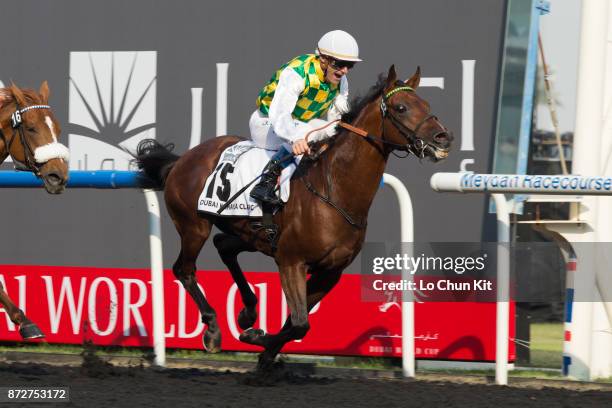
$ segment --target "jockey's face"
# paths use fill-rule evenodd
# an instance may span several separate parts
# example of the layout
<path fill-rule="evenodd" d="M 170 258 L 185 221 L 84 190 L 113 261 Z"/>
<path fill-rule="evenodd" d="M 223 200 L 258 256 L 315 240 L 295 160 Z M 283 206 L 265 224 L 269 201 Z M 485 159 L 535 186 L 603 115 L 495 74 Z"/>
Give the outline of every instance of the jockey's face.
<path fill-rule="evenodd" d="M 355 62 L 349 61 L 338 60 L 334 58 L 327 56 L 321 56 L 321 66 L 325 73 L 326 82 L 333 84 L 339 84 L 343 76 L 347 74 L 350 69 L 354 66 Z"/>

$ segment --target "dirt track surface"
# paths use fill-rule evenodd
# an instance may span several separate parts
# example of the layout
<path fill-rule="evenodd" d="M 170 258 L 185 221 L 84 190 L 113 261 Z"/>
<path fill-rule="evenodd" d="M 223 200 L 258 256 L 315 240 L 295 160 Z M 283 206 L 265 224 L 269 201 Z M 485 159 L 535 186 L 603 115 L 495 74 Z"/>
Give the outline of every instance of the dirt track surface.
<path fill-rule="evenodd" d="M 485 407 L 612 407 L 612 392 L 604 390 L 579 391 L 575 389 L 543 387 L 536 384 L 509 387 L 461 382 L 426 380 L 415 381 L 387 379 L 366 379 L 326 378 L 296 375 L 286 369 L 280 369 L 266 379 L 252 373 L 194 369 L 157 369 L 137 367 L 117 367 L 104 363 L 95 362 L 78 367 L 41 365 L 18 363 L 0 363 L 0 386 L 22 386 L 33 387 L 70 386 L 71 403 L 13 403 L 0 405 L 10 407 L 28 406 L 41 407 L 55 406 L 62 407 L 246 407 L 356 407 L 468 407 L 472 408 Z"/>

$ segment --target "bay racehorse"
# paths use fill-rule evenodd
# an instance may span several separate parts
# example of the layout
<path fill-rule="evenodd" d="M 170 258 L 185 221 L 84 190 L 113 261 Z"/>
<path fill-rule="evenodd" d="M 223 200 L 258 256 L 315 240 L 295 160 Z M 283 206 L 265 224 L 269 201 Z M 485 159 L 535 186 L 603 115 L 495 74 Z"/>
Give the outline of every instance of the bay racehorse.
<path fill-rule="evenodd" d="M 198 214 L 197 203 L 208 176 L 213 172 L 223 149 L 243 139 L 233 136 L 218 137 L 203 143 L 179 157 L 165 147 L 151 139 L 141 142 L 137 151 L 137 164 L 164 189 L 166 206 L 181 239 L 181 249 L 172 270 L 198 306 L 207 329 L 203 336 L 204 347 L 211 352 L 220 351 L 221 339 L 216 313 L 198 287 L 195 276 L 195 262 L 214 225 L 222 231 L 213 241 L 238 286 L 244 306 L 238 317 L 238 323 L 242 330 L 241 341 L 265 348 L 259 358 L 259 368 L 268 368 L 287 341 L 303 338 L 309 329 L 308 313 L 338 282 L 343 271 L 359 253 L 365 238 L 367 217 L 390 154 L 395 151 L 411 152 L 420 157 L 438 161 L 447 157 L 452 138 L 436 116 L 431 114 L 429 104 L 415 93 L 420 80 L 420 69 L 407 81 L 399 81 L 392 65 L 386 78 L 382 77 L 366 96 L 353 103 L 352 109 L 342 117 L 342 121 L 353 126 L 340 130 L 316 160 L 304 158 L 291 181 L 289 201 L 274 216 L 274 222 L 278 227 L 278 235 L 274 246 L 259 222 L 239 217 L 218 217 L 207 213 Z M 250 288 L 237 261 L 237 254 L 245 251 L 259 251 L 274 258 L 279 268 L 281 283 L 291 314 L 279 334 L 268 334 L 250 327 L 255 323 L 257 298 Z"/>
<path fill-rule="evenodd" d="M 58 194 L 64 190 L 68 179 L 68 149 L 58 142 L 60 127 L 48 104 L 49 88 L 45 80 L 38 92 L 31 90 L 22 90 L 13 84 L 9 87 L 0 88 L 0 164 L 10 156 L 18 169 L 32 172 L 42 179 L 47 193 Z M 21 336 L 25 339 L 38 338 L 44 336 L 38 327 L 28 319 L 25 315 L 11 300 L 0 283 L 0 302 L 8 314 L 12 322 L 18 325 Z"/>

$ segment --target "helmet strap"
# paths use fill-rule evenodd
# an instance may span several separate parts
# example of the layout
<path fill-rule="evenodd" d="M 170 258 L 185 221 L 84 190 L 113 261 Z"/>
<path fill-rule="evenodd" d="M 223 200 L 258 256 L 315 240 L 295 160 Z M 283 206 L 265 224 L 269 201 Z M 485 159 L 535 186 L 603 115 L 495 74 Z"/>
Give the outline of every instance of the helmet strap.
<path fill-rule="evenodd" d="M 327 72 L 329 68 L 329 62 L 326 61 L 325 63 L 325 67 L 323 70 L 324 78 L 327 79 Z M 319 55 L 320 65 L 323 59 L 327 60 L 327 56 L 324 54 L 320 53 L 320 50 L 318 57 Z"/>

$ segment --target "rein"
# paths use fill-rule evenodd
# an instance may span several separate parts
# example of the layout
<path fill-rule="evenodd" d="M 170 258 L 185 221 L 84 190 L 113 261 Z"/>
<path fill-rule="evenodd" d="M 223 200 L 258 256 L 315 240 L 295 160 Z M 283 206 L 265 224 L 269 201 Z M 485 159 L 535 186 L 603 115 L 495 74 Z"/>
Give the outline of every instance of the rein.
<path fill-rule="evenodd" d="M 341 121 L 340 119 L 332 121 L 321 127 L 312 130 L 306 134 L 305 140 L 308 141 L 309 136 L 313 133 L 324 129 L 331 125 L 335 124 L 370 141 L 376 141 L 389 146 L 395 149 L 407 151 L 422 159 L 424 155 L 427 145 L 422 138 L 418 138 L 418 132 L 423 125 L 430 119 L 438 119 L 435 115 L 429 114 L 418 123 L 414 130 L 406 126 L 389 111 L 387 104 L 391 96 L 401 91 L 414 92 L 414 89 L 408 86 L 402 86 L 393 89 L 382 96 L 380 107 L 383 120 L 381 136 L 375 136 L 362 129 Z M 388 118 L 395 127 L 406 140 L 407 144 L 394 143 L 384 139 L 384 119 Z"/>
<path fill-rule="evenodd" d="M 423 139 L 418 137 L 418 132 L 424 123 L 431 119 L 438 119 L 435 115 L 429 114 L 419 122 L 414 130 L 405 125 L 390 112 L 387 105 L 390 98 L 395 94 L 402 91 L 410 92 L 414 92 L 414 88 L 407 86 L 402 86 L 393 89 L 386 94 L 382 96 L 380 107 L 383 119 L 382 132 L 382 138 L 376 138 L 386 144 L 396 147 L 400 145 L 384 140 L 384 119 L 388 117 L 392 123 L 400 133 L 407 141 L 406 145 L 402 146 L 407 152 L 412 153 L 421 159 L 425 157 L 425 150 L 427 146 Z"/>
<path fill-rule="evenodd" d="M 383 95 L 380 104 L 380 109 L 382 116 L 382 124 L 381 137 L 374 136 L 370 134 L 365 130 L 344 122 L 339 119 L 330 122 L 307 133 L 304 139 L 308 141 L 309 136 L 313 133 L 324 129 L 331 125 L 335 124 L 372 142 L 380 142 L 384 145 L 391 146 L 393 150 L 398 149 L 404 150 L 422 159 L 425 155 L 425 151 L 427 144 L 418 135 L 419 130 L 429 119 L 437 119 L 434 115 L 427 115 L 424 119 L 419 122 L 414 130 L 411 129 L 399 121 L 388 109 L 387 104 L 392 95 L 402 91 L 413 92 L 415 90 L 408 86 L 402 86 L 395 88 Z M 332 207 L 341 214 L 349 225 L 358 229 L 365 229 L 367 226 L 367 219 L 363 222 L 356 222 L 348 212 L 333 201 L 330 197 L 330 192 L 325 195 L 318 192 L 311 182 L 302 178 L 304 184 L 308 190 L 322 201 Z M 384 138 L 384 122 L 387 117 L 395 127 L 406 140 L 407 144 L 402 144 L 390 142 Z M 331 192 L 332 183 L 331 176 L 328 172 L 327 176 L 325 190 Z M 375 144 L 380 152 L 381 149 Z"/>
<path fill-rule="evenodd" d="M 430 114 L 418 123 L 414 130 L 410 129 L 402 123 L 388 110 L 387 103 L 390 97 L 396 93 L 403 91 L 414 92 L 413 88 L 407 86 L 403 86 L 392 89 L 385 95 L 383 95 L 380 106 L 382 117 L 382 124 L 381 137 L 374 136 L 370 134 L 365 130 L 341 121 L 340 119 L 332 121 L 321 127 L 311 130 L 305 137 L 306 142 L 312 133 L 322 130 L 334 124 L 339 126 L 350 132 L 358 135 L 369 141 L 376 142 L 380 142 L 393 148 L 404 150 L 420 158 L 424 157 L 427 144 L 418 135 L 419 130 L 429 119 L 438 119 L 435 115 Z M 358 229 L 365 229 L 367 225 L 367 220 L 363 222 L 356 222 L 348 212 L 331 200 L 330 194 L 324 195 L 318 192 L 310 182 L 302 178 L 305 185 L 308 190 L 317 197 L 338 211 L 350 225 Z M 384 139 L 384 121 L 387 117 L 391 122 L 407 141 L 406 145 L 391 142 Z M 326 190 L 331 191 L 331 179 L 329 172 L 326 181 Z M 382 149 L 375 145 L 380 151 Z M 400 157 L 408 157 L 406 156 L 397 156 Z"/>
<path fill-rule="evenodd" d="M 15 167 L 19 170 L 25 170 L 33 172 L 36 176 L 40 176 L 40 170 L 41 166 L 39 166 L 35 159 L 35 155 L 29 143 L 28 143 L 23 130 L 23 121 L 22 114 L 30 110 L 37 109 L 51 109 L 50 105 L 33 105 L 20 109 L 19 104 L 15 102 L 17 110 L 11 115 L 11 126 L 13 130 L 11 139 L 8 143 L 4 132 L 0 128 L 0 135 L 6 147 L 8 153 L 13 159 L 15 163 L 20 165 L 21 168 Z M 24 152 L 25 162 L 21 162 L 11 155 L 10 150 L 14 140 L 16 130 L 19 136 Z"/>

